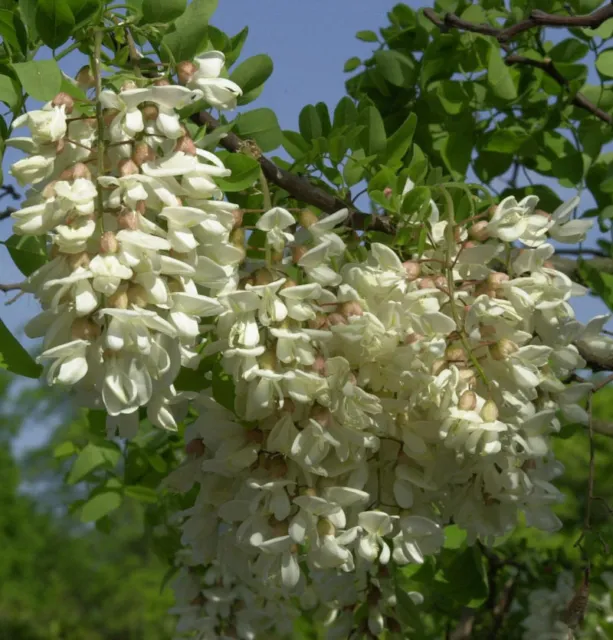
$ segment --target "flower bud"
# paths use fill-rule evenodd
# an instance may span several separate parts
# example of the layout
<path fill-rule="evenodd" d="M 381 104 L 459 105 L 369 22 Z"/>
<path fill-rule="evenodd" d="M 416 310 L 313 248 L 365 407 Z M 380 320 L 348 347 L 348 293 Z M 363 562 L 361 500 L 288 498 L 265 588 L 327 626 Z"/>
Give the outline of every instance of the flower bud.
<path fill-rule="evenodd" d="M 462 249 L 471 249 L 476 247 L 477 245 L 478 244 L 471 240 L 467 240 L 467 241 L 462 242 Z"/>
<path fill-rule="evenodd" d="M 325 377 L 327 374 L 327 366 L 326 359 L 320 354 L 316 356 L 315 360 L 311 366 L 313 372 Z"/>
<path fill-rule="evenodd" d="M 496 290 L 487 284 L 487 282 L 483 282 L 476 286 L 474 292 L 476 296 L 486 295 L 491 298 L 496 298 Z"/>
<path fill-rule="evenodd" d="M 433 279 L 430 277 L 425 277 L 420 279 L 418 285 L 419 289 L 428 289 L 435 288 L 435 284 Z"/>
<path fill-rule="evenodd" d="M 306 229 L 310 228 L 314 224 L 318 222 L 318 217 L 314 212 L 309 209 L 302 209 L 299 214 L 298 221 L 301 226 Z"/>
<path fill-rule="evenodd" d="M 421 266 L 418 262 L 409 260 L 403 263 L 403 267 L 406 273 L 406 278 L 408 281 L 412 281 L 416 280 L 419 276 L 421 272 Z"/>
<path fill-rule="evenodd" d="M 453 346 L 451 345 L 446 348 L 445 357 L 448 362 L 463 363 L 467 361 L 467 356 L 465 351 L 463 347 L 459 346 Z"/>
<path fill-rule="evenodd" d="M 513 341 L 503 338 L 489 347 L 489 351 L 492 358 L 498 361 L 505 360 L 518 350 L 518 346 Z"/>
<path fill-rule="evenodd" d="M 116 109 L 104 109 L 103 112 L 103 119 L 104 123 L 107 127 L 110 126 L 113 121 L 120 112 Z"/>
<path fill-rule="evenodd" d="M 234 219 L 233 228 L 238 228 L 242 226 L 243 222 L 244 211 L 241 209 L 235 209 L 232 211 L 233 221 Z"/>
<path fill-rule="evenodd" d="M 503 283 L 508 282 L 510 278 L 506 273 L 500 272 L 494 272 L 488 275 L 487 282 L 489 286 L 495 289 L 499 288 Z"/>
<path fill-rule="evenodd" d="M 107 297 L 106 301 L 106 305 L 111 308 L 122 309 L 128 309 L 129 305 L 129 300 L 128 295 L 125 288 L 119 288 L 113 294 Z"/>
<path fill-rule="evenodd" d="M 134 230 L 138 229 L 138 214 L 134 211 L 128 209 L 124 209 L 117 217 L 117 222 L 120 229 Z"/>
<path fill-rule="evenodd" d="M 199 438 L 196 438 L 187 443 L 185 447 L 185 450 L 187 454 L 197 458 L 203 456 L 206 450 L 203 440 Z"/>
<path fill-rule="evenodd" d="M 442 372 L 447 366 L 447 361 L 441 358 L 442 359 L 436 359 L 432 364 L 432 375 L 436 376 Z"/>
<path fill-rule="evenodd" d="M 268 349 L 261 355 L 257 358 L 258 365 L 261 369 L 273 371 L 276 369 L 278 362 L 276 354 L 274 350 Z"/>
<path fill-rule="evenodd" d="M 118 166 L 120 176 L 124 177 L 131 175 L 135 175 L 139 173 L 139 168 L 137 164 L 131 159 L 126 158 L 119 161 Z"/>
<path fill-rule="evenodd" d="M 485 422 L 493 422 L 497 420 L 499 415 L 499 411 L 497 406 L 493 400 L 490 399 L 486 401 L 481 410 L 480 415 Z"/>
<path fill-rule="evenodd" d="M 71 337 L 75 340 L 81 339 L 91 341 L 97 339 L 101 334 L 101 327 L 98 325 L 89 318 L 83 317 L 74 319 L 71 328 Z"/>
<path fill-rule="evenodd" d="M 73 271 L 77 270 L 79 267 L 88 268 L 90 261 L 90 255 L 86 252 L 81 252 L 79 253 L 66 255 L 66 258 L 69 268 Z"/>
<path fill-rule="evenodd" d="M 389 186 L 384 188 L 383 193 L 384 197 L 388 199 L 393 195 L 393 189 Z"/>
<path fill-rule="evenodd" d="M 160 78 L 156 80 L 153 82 L 154 86 L 168 86 L 172 83 L 166 78 Z"/>
<path fill-rule="evenodd" d="M 268 523 L 271 528 L 274 537 L 279 537 L 287 535 L 289 530 L 289 524 L 286 520 L 282 521 L 278 521 L 274 516 L 270 516 Z"/>
<path fill-rule="evenodd" d="M 236 228 L 230 233 L 229 240 L 232 245 L 238 248 L 244 248 L 245 244 L 245 231 L 241 228 Z"/>
<path fill-rule="evenodd" d="M 78 72 L 76 76 L 76 80 L 80 88 L 85 91 L 94 87 L 95 85 L 95 79 L 90 69 L 89 65 L 84 65 Z"/>
<path fill-rule="evenodd" d="M 551 214 L 541 209 L 535 209 L 534 212 L 535 215 L 539 215 L 544 217 L 548 219 L 550 219 L 552 218 Z"/>
<path fill-rule="evenodd" d="M 275 478 L 282 478 L 287 476 L 288 470 L 288 465 L 281 456 L 276 456 L 269 460 L 267 467 L 270 474 Z"/>
<path fill-rule="evenodd" d="M 304 255 L 308 252 L 308 248 L 301 245 L 296 245 L 298 246 L 292 247 L 292 261 L 294 264 L 298 264 Z"/>
<path fill-rule="evenodd" d="M 280 290 L 283 290 L 295 287 L 297 284 L 294 280 L 290 279 L 288 279 L 281 285 Z"/>
<path fill-rule="evenodd" d="M 321 536 L 327 536 L 329 535 L 334 536 L 336 532 L 336 528 L 328 519 L 324 518 L 320 518 L 317 524 L 317 533 Z"/>
<path fill-rule="evenodd" d="M 487 210 L 486 215 L 491 219 L 494 215 L 495 214 L 497 209 L 497 205 L 491 205 Z"/>
<path fill-rule="evenodd" d="M 140 109 L 142 113 L 144 121 L 154 121 L 158 118 L 159 114 L 159 109 L 157 105 L 150 103 L 143 105 Z"/>
<path fill-rule="evenodd" d="M 132 153 L 131 158 L 135 165 L 139 167 L 148 162 L 152 162 L 156 157 L 155 151 L 145 142 L 135 142 Z"/>
<path fill-rule="evenodd" d="M 320 405 L 316 404 L 312 408 L 310 412 L 309 417 L 316 422 L 323 428 L 328 428 L 330 423 L 332 413 L 326 408 Z"/>
<path fill-rule="evenodd" d="M 301 490 L 301 495 L 306 495 L 311 497 L 315 497 L 317 496 L 317 492 L 315 488 L 313 487 L 308 487 L 306 488 Z"/>
<path fill-rule="evenodd" d="M 86 179 L 91 180 L 91 172 L 88 166 L 82 162 L 78 162 L 74 164 L 72 169 L 73 173 L 73 179 Z"/>
<path fill-rule="evenodd" d="M 438 275 L 434 280 L 434 284 L 436 288 L 442 291 L 447 292 L 448 290 L 448 281 L 446 277 L 442 275 Z"/>
<path fill-rule="evenodd" d="M 475 409 L 477 404 L 477 397 L 474 391 L 466 391 L 460 396 L 458 405 L 459 409 L 467 411 L 471 411 Z"/>
<path fill-rule="evenodd" d="M 475 223 L 469 230 L 469 236 L 470 238 L 479 242 L 485 242 L 489 237 L 488 222 L 483 220 Z"/>
<path fill-rule="evenodd" d="M 53 98 L 52 103 L 53 106 L 64 106 L 65 110 L 65 113 L 70 114 L 73 112 L 74 105 L 74 101 L 72 97 L 68 94 L 64 92 L 60 92 Z"/>
<path fill-rule="evenodd" d="M 119 249 L 119 242 L 118 242 L 114 232 L 108 231 L 102 234 L 100 241 L 100 252 L 104 254 L 112 253 L 116 253 Z"/>
<path fill-rule="evenodd" d="M 43 188 L 41 195 L 46 199 L 54 198 L 55 194 L 55 186 L 58 181 L 59 180 L 54 180 L 50 182 Z"/>
<path fill-rule="evenodd" d="M 342 303 L 341 303 L 338 310 L 345 318 L 349 318 L 353 316 L 363 316 L 363 310 L 359 302 L 355 301 L 347 301 Z"/>
<path fill-rule="evenodd" d="M 137 83 L 132 80 L 128 80 L 122 84 L 121 87 L 120 91 L 126 91 L 133 90 L 138 88 Z"/>
<path fill-rule="evenodd" d="M 474 388 L 476 386 L 477 380 L 475 373 L 471 368 L 467 368 L 465 369 L 461 369 L 459 372 L 460 381 L 465 384 L 470 388 Z"/>
<path fill-rule="evenodd" d="M 347 321 L 345 317 L 339 313 L 335 312 L 327 315 L 327 322 L 329 326 L 334 326 L 343 324 L 347 324 Z"/>
<path fill-rule="evenodd" d="M 55 143 L 55 151 L 56 155 L 60 155 L 65 149 L 66 144 L 65 139 L 66 138 L 59 138 Z"/>
<path fill-rule="evenodd" d="M 148 298 L 146 289 L 142 285 L 135 283 L 131 283 L 128 288 L 127 292 L 129 303 L 138 307 L 143 308 L 148 305 Z"/>
<path fill-rule="evenodd" d="M 177 63 L 177 74 L 180 85 L 187 85 L 190 81 L 197 70 L 197 66 L 192 61 L 187 60 Z"/>
<path fill-rule="evenodd" d="M 267 285 L 274 282 L 275 278 L 273 274 L 269 269 L 265 268 L 261 268 L 256 270 L 253 275 L 255 284 L 256 286 Z"/>
<path fill-rule="evenodd" d="M 404 343 L 405 345 L 409 345 L 414 344 L 422 340 L 425 337 L 421 334 L 417 333 L 410 333 L 405 336 Z"/>
<path fill-rule="evenodd" d="M 68 168 L 64 169 L 60 174 L 58 178 L 59 181 L 69 181 L 73 180 L 74 176 L 74 170 L 73 166 Z"/>
<path fill-rule="evenodd" d="M 328 319 L 326 315 L 321 313 L 316 313 L 315 318 L 308 320 L 308 324 L 309 328 L 314 329 L 320 329 L 322 330 L 328 328 Z"/>
<path fill-rule="evenodd" d="M 145 214 L 147 206 L 147 204 L 145 200 L 140 200 L 136 202 L 135 210 L 138 214 L 143 215 Z"/>
<path fill-rule="evenodd" d="M 184 135 L 177 140 L 174 149 L 175 152 L 182 152 L 188 155 L 193 156 L 197 156 L 197 149 L 195 143 L 189 135 Z"/>

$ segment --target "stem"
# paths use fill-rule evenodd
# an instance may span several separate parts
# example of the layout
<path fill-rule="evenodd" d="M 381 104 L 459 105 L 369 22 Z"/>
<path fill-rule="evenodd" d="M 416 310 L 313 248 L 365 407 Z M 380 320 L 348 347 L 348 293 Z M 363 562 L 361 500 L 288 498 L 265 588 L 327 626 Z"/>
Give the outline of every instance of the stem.
<path fill-rule="evenodd" d="M 96 112 L 97 130 L 97 178 L 101 177 L 104 173 L 104 156 L 105 152 L 104 139 L 104 125 L 102 104 L 100 99 L 102 87 L 101 53 L 103 36 L 103 30 L 95 30 L 95 37 L 93 61 L 94 65 Z M 97 182 L 97 206 L 101 228 L 103 225 L 103 212 L 104 210 L 102 188 Z"/>
<path fill-rule="evenodd" d="M 457 327 L 457 332 L 464 349 L 471 360 L 474 367 L 488 389 L 490 384 L 484 371 L 474 354 L 468 340 L 455 306 L 453 269 L 453 265 L 447 270 L 447 283 L 451 314 Z M 449 266 L 452 262 L 451 251 L 453 246 L 455 246 L 454 230 L 455 222 L 453 201 L 447 189 L 443 187 L 440 187 L 446 201 L 448 211 L 447 242 L 447 263 Z"/>
<path fill-rule="evenodd" d="M 80 41 L 75 41 L 69 46 L 61 52 L 55 56 L 56 61 L 60 60 L 73 51 L 79 47 L 81 43 Z"/>
<path fill-rule="evenodd" d="M 263 196 L 263 200 L 264 210 L 267 211 L 271 209 L 272 205 L 270 192 L 267 180 L 264 174 L 263 169 L 260 172 L 260 183 Z"/>

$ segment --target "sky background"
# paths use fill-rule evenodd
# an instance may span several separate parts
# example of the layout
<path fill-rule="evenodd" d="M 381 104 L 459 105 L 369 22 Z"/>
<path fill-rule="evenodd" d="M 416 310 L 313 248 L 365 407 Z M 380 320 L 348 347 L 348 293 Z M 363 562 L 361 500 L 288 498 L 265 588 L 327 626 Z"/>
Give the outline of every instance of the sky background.
<path fill-rule="evenodd" d="M 261 53 L 269 54 L 274 63 L 274 73 L 267 82 L 260 98 L 247 108 L 268 107 L 275 111 L 282 129 L 298 130 L 298 114 L 305 105 L 323 101 L 332 109 L 345 93 L 344 84 L 347 74 L 342 73 L 344 62 L 351 56 L 366 57 L 372 51 L 373 43 L 363 43 L 355 38 L 355 32 L 365 29 L 377 30 L 387 22 L 385 14 L 396 4 L 398 0 L 310 0 L 306 2 L 295 0 L 220 0 L 218 9 L 211 22 L 229 35 L 234 35 L 245 26 L 249 25 L 249 34 L 240 60 Z M 25 322 L 39 312 L 38 303 L 28 294 L 6 307 L 0 299 L 0 317 L 29 350 L 37 344 L 25 336 L 22 329 Z M 23 277 L 13 264 L 5 248 L 0 246 L 0 283 L 19 282 Z M 579 320 L 585 321 L 594 315 L 607 312 L 601 301 L 591 298 L 584 298 L 575 306 Z M 86 60 L 77 52 L 64 58 L 61 63 L 62 69 L 73 77 Z M 4 180 L 13 184 L 8 173 L 9 165 L 21 156 L 11 149 L 4 157 Z M 11 220 L 0 221 L 0 239 L 7 239 L 11 234 Z M 29 430 L 22 445 L 26 445 L 38 439 L 35 432 Z M 432 6 L 431 2 L 408 2 L 415 9 Z M 0 205 L 0 209 L 17 204 L 5 198 Z M 590 197 L 582 205 L 582 209 L 594 206 Z M 563 36 L 563 30 L 550 35 L 556 40 Z M 565 190 L 561 197 L 573 196 L 573 191 Z"/>

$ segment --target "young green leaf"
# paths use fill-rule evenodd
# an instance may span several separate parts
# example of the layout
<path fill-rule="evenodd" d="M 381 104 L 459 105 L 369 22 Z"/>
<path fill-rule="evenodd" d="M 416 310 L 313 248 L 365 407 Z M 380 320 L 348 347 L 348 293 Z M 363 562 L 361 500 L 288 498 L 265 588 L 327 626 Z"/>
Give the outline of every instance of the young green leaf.
<path fill-rule="evenodd" d="M 505 63 L 497 46 L 491 46 L 489 54 L 487 76 L 488 82 L 494 95 L 504 100 L 515 100 L 517 97 L 517 88 L 509 68 Z"/>
<path fill-rule="evenodd" d="M 417 117 L 415 113 L 410 113 L 402 125 L 388 138 L 383 161 L 390 165 L 401 162 L 403 158 L 411 146 L 417 123 Z"/>
<path fill-rule="evenodd" d="M 120 493 L 116 491 L 105 491 L 94 495 L 81 506 L 81 521 L 84 523 L 97 521 L 116 509 L 121 505 L 122 497 Z"/>
<path fill-rule="evenodd" d="M 2 359 L 2 366 L 12 372 L 25 377 L 34 378 L 38 378 L 42 371 L 42 367 L 34 362 L 30 355 L 13 335 L 0 318 L 0 355 Z"/>
<path fill-rule="evenodd" d="M 359 139 L 367 156 L 382 152 L 386 146 L 386 133 L 382 117 L 376 107 L 372 106 L 368 106 L 359 113 L 358 118 L 358 124 L 363 125 L 364 128 L 360 134 Z"/>
<path fill-rule="evenodd" d="M 185 12 L 187 4 L 187 0 L 143 0 L 142 7 L 143 23 L 169 23 L 176 19 Z"/>
<path fill-rule="evenodd" d="M 46 263 L 48 259 L 45 247 L 44 241 L 41 236 L 22 236 L 12 235 L 5 244 L 14 263 L 25 276 L 28 276 Z"/>
<path fill-rule="evenodd" d="M 45 101 L 51 100 L 60 91 L 62 83 L 62 75 L 59 67 L 56 61 L 52 59 L 50 60 L 30 61 L 22 63 L 15 63 L 13 67 L 25 91 L 28 95 L 36 100 Z"/>
<path fill-rule="evenodd" d="M 261 150 L 266 152 L 271 151 L 279 147 L 283 141 L 283 135 L 276 116 L 272 110 L 267 108 L 261 108 L 239 115 L 235 122 L 235 131 L 241 138 L 254 140 Z"/>
<path fill-rule="evenodd" d="M 273 71 L 273 63 L 271 58 L 265 54 L 259 54 L 246 60 L 236 67 L 229 78 L 240 86 L 244 94 L 248 93 L 260 87 L 269 78 Z"/>
<path fill-rule="evenodd" d="M 69 4 L 68 0 L 39 0 L 35 20 L 37 30 L 44 43 L 53 49 L 58 47 L 68 40 L 75 25 L 75 18 Z"/>
<path fill-rule="evenodd" d="M 360 40 L 367 42 L 377 42 L 378 38 L 377 34 L 371 30 L 361 30 L 356 33 L 356 37 Z"/>
<path fill-rule="evenodd" d="M 323 129 L 319 114 L 315 106 L 311 105 L 306 105 L 301 111 L 299 115 L 299 130 L 304 139 L 308 141 L 321 137 L 323 134 Z"/>
<path fill-rule="evenodd" d="M 260 175 L 260 165 L 254 158 L 241 154 L 231 154 L 224 159 L 224 163 L 227 169 L 231 170 L 232 175 L 224 178 L 218 178 L 217 181 L 222 190 L 229 192 L 241 191 L 253 185 L 258 179 Z"/>
<path fill-rule="evenodd" d="M 163 37 L 162 42 L 165 46 L 161 50 L 161 58 L 166 61 L 168 57 L 167 50 L 171 52 L 177 62 L 191 59 L 206 49 L 208 38 L 207 24 L 218 4 L 218 0 L 192 0 L 185 11 L 175 22 L 173 30 Z"/>

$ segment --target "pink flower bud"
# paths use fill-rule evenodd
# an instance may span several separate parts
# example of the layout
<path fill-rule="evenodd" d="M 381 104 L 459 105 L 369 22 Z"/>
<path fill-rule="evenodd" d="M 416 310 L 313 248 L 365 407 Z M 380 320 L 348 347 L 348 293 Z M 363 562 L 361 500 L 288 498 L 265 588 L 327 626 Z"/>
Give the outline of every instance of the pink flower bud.
<path fill-rule="evenodd" d="M 197 70 L 197 66 L 191 61 L 186 60 L 178 63 L 177 66 L 177 74 L 180 85 L 187 85 L 191 80 L 194 74 Z"/>
<path fill-rule="evenodd" d="M 64 92 L 60 92 L 53 98 L 52 103 L 53 106 L 65 106 L 65 113 L 70 114 L 73 112 L 74 105 L 74 101 L 72 97 L 68 94 Z"/>

